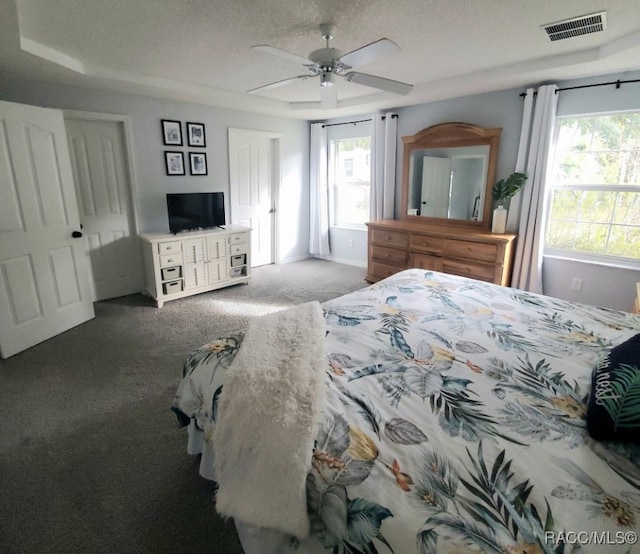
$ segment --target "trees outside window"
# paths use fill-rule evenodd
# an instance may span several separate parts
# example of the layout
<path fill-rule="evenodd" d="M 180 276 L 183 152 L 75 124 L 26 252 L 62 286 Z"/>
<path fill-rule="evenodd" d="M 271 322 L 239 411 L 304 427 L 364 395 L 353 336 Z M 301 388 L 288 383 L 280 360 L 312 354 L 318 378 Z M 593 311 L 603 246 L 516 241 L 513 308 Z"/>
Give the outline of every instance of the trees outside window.
<path fill-rule="evenodd" d="M 587 259 L 640 262 L 640 112 L 609 114 L 559 118 L 557 122 L 557 137 L 553 167 L 549 184 L 550 194 L 550 206 L 545 239 L 545 253 L 569 254 L 573 257 Z"/>

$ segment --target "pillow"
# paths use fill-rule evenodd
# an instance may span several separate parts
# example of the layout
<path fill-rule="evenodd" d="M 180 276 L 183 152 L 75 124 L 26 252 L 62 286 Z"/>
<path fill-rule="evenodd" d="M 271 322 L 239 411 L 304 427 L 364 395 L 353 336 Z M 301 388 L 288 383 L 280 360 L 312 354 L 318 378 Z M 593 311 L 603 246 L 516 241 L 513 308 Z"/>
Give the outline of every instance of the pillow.
<path fill-rule="evenodd" d="M 615 441 L 631 441 L 640 443 L 640 333 L 625 342 L 613 348 L 597 365 L 592 374 L 592 386 L 587 408 L 587 428 L 591 436 L 596 440 Z"/>

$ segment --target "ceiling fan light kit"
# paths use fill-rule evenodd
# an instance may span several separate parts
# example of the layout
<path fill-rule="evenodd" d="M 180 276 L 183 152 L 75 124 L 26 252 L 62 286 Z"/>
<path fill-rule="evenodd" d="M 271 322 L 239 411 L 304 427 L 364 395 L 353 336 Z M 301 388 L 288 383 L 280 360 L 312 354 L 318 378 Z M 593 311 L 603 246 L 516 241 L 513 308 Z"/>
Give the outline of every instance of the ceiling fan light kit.
<path fill-rule="evenodd" d="M 321 77 L 321 85 L 322 87 L 326 87 L 333 86 L 333 74 L 329 71 L 323 71 Z"/>
<path fill-rule="evenodd" d="M 406 95 L 413 89 L 413 85 L 378 76 L 352 71 L 353 67 L 366 64 L 376 60 L 383 56 L 399 52 L 400 48 L 391 40 L 383 38 L 363 46 L 344 55 L 337 49 L 330 47 L 330 42 L 333 38 L 333 27 L 328 24 L 324 24 L 319 27 L 326 43 L 325 47 L 311 52 L 307 59 L 270 45 L 258 45 L 251 47 L 255 50 L 288 59 L 302 64 L 310 72 L 306 75 L 300 75 L 251 89 L 247 93 L 254 93 L 275 88 L 313 77 L 320 76 L 321 96 L 321 104 L 323 108 L 337 108 L 337 95 L 334 80 L 335 75 L 345 78 L 347 81 L 395 94 Z"/>

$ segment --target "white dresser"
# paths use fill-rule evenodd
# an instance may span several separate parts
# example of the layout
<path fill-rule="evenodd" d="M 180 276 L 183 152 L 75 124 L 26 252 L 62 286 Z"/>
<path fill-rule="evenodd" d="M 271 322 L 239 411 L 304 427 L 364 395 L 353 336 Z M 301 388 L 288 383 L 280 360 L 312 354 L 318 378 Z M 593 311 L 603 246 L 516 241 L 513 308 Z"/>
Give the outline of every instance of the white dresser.
<path fill-rule="evenodd" d="M 185 232 L 177 234 L 157 233 L 141 234 L 145 275 L 145 292 L 153 298 L 159 308 L 163 306 L 164 302 L 241 283 L 248 283 L 251 277 L 250 248 L 250 228 L 234 225 L 228 225 L 223 229 Z"/>

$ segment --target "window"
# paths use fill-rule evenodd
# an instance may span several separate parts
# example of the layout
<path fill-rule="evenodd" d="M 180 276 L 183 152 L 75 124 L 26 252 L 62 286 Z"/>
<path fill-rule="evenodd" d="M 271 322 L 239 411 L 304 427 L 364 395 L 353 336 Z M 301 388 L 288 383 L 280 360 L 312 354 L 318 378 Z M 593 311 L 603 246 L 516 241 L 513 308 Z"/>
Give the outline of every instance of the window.
<path fill-rule="evenodd" d="M 349 178 L 353 177 L 353 158 L 346 158 L 343 160 L 344 168 L 344 176 Z"/>
<path fill-rule="evenodd" d="M 640 262 L 640 112 L 559 118 L 557 122 L 557 137 L 554 161 L 550 183 L 550 208 L 545 240 L 546 253 L 569 254 L 584 259 Z"/>
<path fill-rule="evenodd" d="M 370 162 L 371 138 L 367 137 L 331 140 L 329 156 L 329 176 L 331 188 L 331 204 L 332 226 L 361 227 L 369 220 Z"/>

